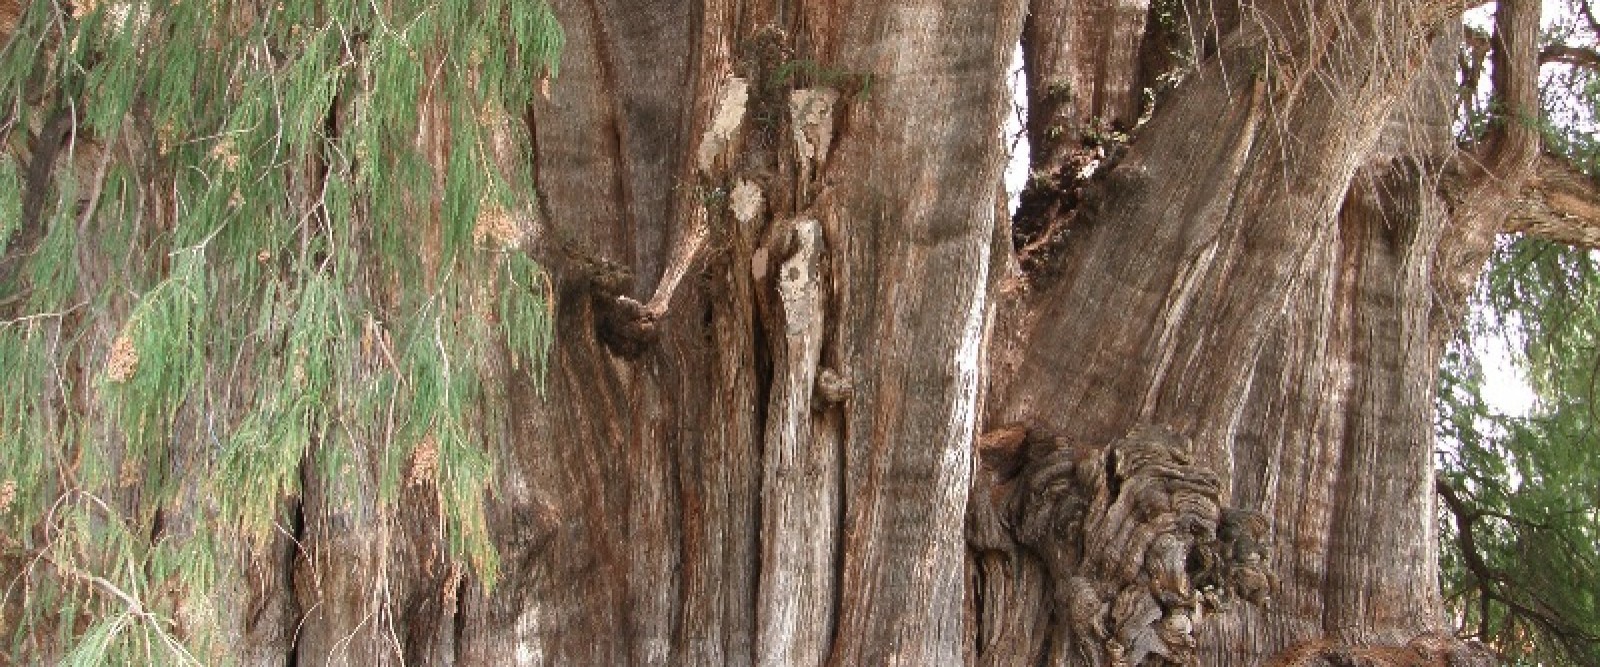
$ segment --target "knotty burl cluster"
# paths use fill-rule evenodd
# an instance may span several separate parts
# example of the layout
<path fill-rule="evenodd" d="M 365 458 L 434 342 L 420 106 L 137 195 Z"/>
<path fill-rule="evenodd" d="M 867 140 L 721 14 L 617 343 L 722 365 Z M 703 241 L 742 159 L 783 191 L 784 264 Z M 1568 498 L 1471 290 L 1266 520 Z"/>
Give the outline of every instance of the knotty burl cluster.
<path fill-rule="evenodd" d="M 1052 652 L 1070 664 L 1118 667 L 1157 665 L 1198 665 L 1197 641 L 1207 617 L 1229 611 L 1237 601 L 1269 608 L 1276 583 L 1270 569 L 1270 524 L 1262 513 L 1222 507 L 1222 481 L 1215 472 L 1193 460 L 1191 441 L 1162 427 L 1140 426 L 1107 447 L 1077 447 L 1023 426 L 1009 426 L 985 436 L 979 451 L 996 482 L 988 496 L 973 504 L 968 540 L 979 550 L 1001 550 L 1036 557 L 1050 576 L 1052 604 Z"/>

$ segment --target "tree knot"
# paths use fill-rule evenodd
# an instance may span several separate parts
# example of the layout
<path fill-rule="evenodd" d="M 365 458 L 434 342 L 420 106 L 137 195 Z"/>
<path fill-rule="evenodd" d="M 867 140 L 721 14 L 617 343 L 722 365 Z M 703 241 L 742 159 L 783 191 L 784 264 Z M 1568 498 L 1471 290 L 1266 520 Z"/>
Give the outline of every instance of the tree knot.
<path fill-rule="evenodd" d="M 1265 607 L 1277 582 L 1270 569 L 1270 523 L 1261 512 L 1221 507 L 1222 479 L 1207 467 L 1195 463 L 1191 440 L 1165 427 L 1140 425 L 1105 447 L 1076 446 L 1035 430 L 1013 424 L 980 438 L 979 456 L 1002 483 L 1000 518 L 1015 543 L 1040 561 L 1052 577 L 1054 617 L 1071 663 L 1101 666 L 1197 665 L 1198 638 L 1206 616 L 1227 611 L 1235 598 Z"/>
<path fill-rule="evenodd" d="M 658 320 L 660 316 L 629 295 L 634 285 L 634 274 L 626 267 L 606 259 L 592 258 L 582 262 L 581 269 L 586 280 L 594 315 L 595 336 L 613 353 L 627 359 L 638 358 L 659 339 Z"/>

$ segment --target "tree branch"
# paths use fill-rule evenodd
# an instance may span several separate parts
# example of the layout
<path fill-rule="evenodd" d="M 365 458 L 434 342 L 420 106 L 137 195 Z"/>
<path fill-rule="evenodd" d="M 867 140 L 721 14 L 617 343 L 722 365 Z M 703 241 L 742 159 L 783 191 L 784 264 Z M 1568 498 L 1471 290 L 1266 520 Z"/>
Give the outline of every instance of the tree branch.
<path fill-rule="evenodd" d="M 1461 552 L 1463 565 L 1477 580 L 1481 606 L 1489 599 L 1502 603 L 1514 615 L 1537 626 L 1554 637 L 1570 650 L 1582 644 L 1594 642 L 1600 638 L 1563 619 L 1543 602 L 1537 590 L 1526 590 L 1521 583 L 1486 562 L 1476 543 L 1474 528 L 1478 520 L 1486 515 L 1482 510 L 1469 505 L 1452 485 L 1441 478 L 1435 481 L 1436 493 L 1455 522 L 1457 547 Z M 1480 613 L 1480 633 L 1488 629 L 1482 624 L 1489 617 L 1485 605 Z M 1529 603 L 1520 599 L 1519 592 L 1532 599 Z"/>
<path fill-rule="evenodd" d="M 1491 113 L 1484 136 L 1469 149 L 1459 152 L 1460 170 L 1449 188 L 1456 191 L 1453 221 L 1464 245 L 1457 256 L 1446 257 L 1441 264 L 1441 290 L 1471 289 L 1492 246 L 1494 234 L 1502 230 L 1518 195 L 1522 194 L 1539 161 L 1541 136 L 1534 120 L 1539 117 L 1538 54 L 1540 3 L 1534 0 L 1506 0 L 1497 4 L 1490 54 L 1492 92 Z"/>
<path fill-rule="evenodd" d="M 1579 12 L 1586 22 L 1591 32 L 1600 35 L 1600 20 L 1597 20 L 1595 13 L 1589 0 L 1579 0 L 1578 5 Z"/>
<path fill-rule="evenodd" d="M 1539 132 L 1530 121 L 1539 115 L 1539 69 L 1537 45 L 1541 6 L 1533 0 L 1508 0 L 1499 3 L 1495 13 L 1495 28 L 1490 37 L 1492 48 L 1490 53 L 1492 94 L 1500 109 L 1485 139 L 1482 161 L 1489 169 L 1492 178 L 1510 182 L 1524 175 L 1536 157 L 1540 140 Z"/>
<path fill-rule="evenodd" d="M 1540 158 L 1533 176 L 1516 199 L 1512 210 L 1502 225 L 1501 232 L 1521 233 L 1568 245 L 1590 248 L 1600 248 L 1600 183 L 1580 172 L 1564 159 L 1546 153 Z"/>
<path fill-rule="evenodd" d="M 1600 52 L 1592 48 L 1579 47 L 1562 44 L 1553 44 L 1542 48 L 1539 57 L 1539 64 L 1559 63 L 1587 69 L 1593 71 L 1600 72 Z"/>

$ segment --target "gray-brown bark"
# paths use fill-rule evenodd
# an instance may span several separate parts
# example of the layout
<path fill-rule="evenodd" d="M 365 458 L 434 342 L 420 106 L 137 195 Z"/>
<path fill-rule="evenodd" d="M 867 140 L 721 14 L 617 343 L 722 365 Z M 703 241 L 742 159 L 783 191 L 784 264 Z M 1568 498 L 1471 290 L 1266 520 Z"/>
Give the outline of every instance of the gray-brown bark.
<path fill-rule="evenodd" d="M 1270 516 L 1282 549 L 1271 562 L 1282 585 L 1273 608 L 1222 615 L 1201 633 L 1201 664 L 1254 664 L 1301 642 L 1399 646 L 1439 629 L 1431 487 L 1432 371 L 1482 261 L 1497 220 L 1523 177 L 1530 139 L 1510 122 L 1470 164 L 1453 214 L 1429 176 L 1451 159 L 1447 122 L 1452 41 L 1437 45 L 1399 36 L 1438 34 L 1440 15 L 1427 6 L 1290 7 L 1258 2 L 1220 42 L 1218 57 L 1201 63 L 1132 139 L 1126 157 L 1089 188 L 1051 244 L 1050 270 L 1035 272 L 1001 321 L 1013 325 L 995 373 L 990 420 L 1028 422 L 1084 446 L 1104 446 L 1139 421 L 1161 424 L 1195 438 L 1197 457 L 1226 481 L 1225 503 Z M 1023 643 L 1062 618 L 1035 611 L 1040 599 L 1000 593 L 987 599 L 1000 626 L 1021 628 L 992 647 L 1002 665 L 1055 648 Z M 1518 68 L 1502 67 L 1498 90 L 1514 108 L 1528 109 L 1526 63 L 1538 8 L 1502 10 L 1499 56 Z M 1030 558 L 979 558 L 983 586 L 1011 592 L 1005 583 L 1032 566 Z M 975 503 L 988 496 L 981 477 Z"/>
<path fill-rule="evenodd" d="M 1517 199 L 1501 231 L 1526 234 L 1569 245 L 1600 249 L 1600 186 L 1558 157 L 1544 155 L 1540 160 L 1532 180 Z"/>
<path fill-rule="evenodd" d="M 984 438 L 979 455 L 999 473 L 989 494 L 978 501 L 988 506 L 971 514 L 970 540 L 977 549 L 1000 558 L 1037 557 L 1048 574 L 1052 625 L 1048 633 L 1049 663 L 1084 665 L 1194 664 L 1197 659 L 1197 635 L 1208 616 L 1243 604 L 1270 607 L 1272 588 L 1267 518 L 1259 513 L 1220 507 L 1221 479 L 1203 463 L 1194 459 L 1192 442 L 1163 428 L 1143 425 L 1106 447 L 1080 447 L 1016 425 Z M 1007 653 L 1006 661 L 1019 661 L 1019 654 Z"/>
<path fill-rule="evenodd" d="M 657 308 L 659 339 L 627 358 L 595 341 L 584 282 L 556 257 L 559 333 L 546 395 L 520 414 L 506 451 L 510 491 L 496 509 L 510 567 L 499 593 L 465 593 L 459 654 L 465 661 L 678 664 L 945 664 L 960 660 L 962 528 L 984 306 L 993 190 L 1001 164 L 998 137 L 965 124 L 997 125 L 1004 102 L 999 78 L 1021 7 L 928 2 L 887 6 L 811 6 L 793 10 L 673 2 L 644 13 L 633 7 L 557 3 L 570 40 L 562 76 L 533 117 L 545 240 L 630 268 L 637 279 L 627 296 Z M 676 290 L 656 288 L 687 253 L 690 269 Z M 827 72 L 777 71 L 806 60 Z M 701 225 L 708 237 L 703 251 L 693 253 Z"/>
<path fill-rule="evenodd" d="M 1337 664 L 1353 656 L 1393 665 L 1476 659 L 1439 635 L 1431 459 L 1434 367 L 1496 234 L 1507 229 L 1590 239 L 1594 190 L 1547 166 L 1525 192 L 1538 144 L 1522 123 L 1503 123 L 1470 154 L 1449 145 L 1457 3 L 1035 1 L 778 2 L 553 0 L 569 41 L 547 99 L 489 132 L 531 134 L 539 209 L 520 239 L 550 272 L 556 329 L 543 386 L 492 358 L 481 373 L 509 387 L 488 520 L 502 575 L 491 591 L 445 553 L 439 492 L 419 447 L 395 504 L 346 493 L 303 463 L 303 491 L 284 508 L 292 519 L 218 587 L 239 662 L 398 664 L 1141 665 Z M 997 211 L 1005 69 L 1019 39 L 1025 53 L 1035 176 L 1013 230 Z M 1537 6 L 1507 1 L 1491 46 L 1508 119 L 1532 106 Z M 449 101 L 423 90 L 420 148 L 436 164 L 449 159 Z M 205 444 L 190 424 L 171 473 L 190 476 Z M 364 424 L 359 443 L 391 440 L 393 424 Z M 390 335 L 370 320 L 362 335 L 387 355 Z M 351 472 L 357 487 L 380 483 L 375 464 Z M 193 497 L 163 507 L 172 518 L 196 513 Z M 436 224 L 437 210 L 419 200 L 418 217 Z"/>

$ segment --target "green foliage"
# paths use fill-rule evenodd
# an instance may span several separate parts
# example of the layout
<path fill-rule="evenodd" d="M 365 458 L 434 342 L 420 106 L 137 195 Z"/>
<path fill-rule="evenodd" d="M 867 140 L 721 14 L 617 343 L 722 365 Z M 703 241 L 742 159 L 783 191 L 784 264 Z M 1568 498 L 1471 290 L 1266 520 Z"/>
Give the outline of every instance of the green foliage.
<path fill-rule="evenodd" d="M 487 523 L 484 518 L 482 500 L 492 472 L 486 449 L 475 445 L 480 439 L 469 411 L 480 402 L 480 360 L 488 332 L 483 318 L 456 320 L 440 315 L 424 320 L 412 333 L 400 363 L 411 394 L 405 430 L 410 446 L 410 467 L 404 474 L 406 486 L 432 486 L 438 489 L 440 505 L 446 516 L 447 537 L 453 552 L 464 555 L 481 577 L 491 586 L 498 574 L 498 558 L 488 543 Z"/>
<path fill-rule="evenodd" d="M 780 64 L 774 70 L 770 84 L 775 87 L 826 87 L 837 88 L 847 93 L 865 97 L 869 96 L 872 83 L 872 74 L 828 67 L 812 60 L 802 59 L 786 61 Z"/>
<path fill-rule="evenodd" d="M 365 2 L 190 0 L 151 4 L 37 0 L 27 7 L 0 55 L 0 248 L 31 238 L 0 294 L 0 561 L 29 564 L 0 600 L 7 655 L 55 656 L 70 664 L 207 664 L 219 638 L 216 582 L 292 530 L 307 485 L 320 489 L 321 511 L 381 530 L 404 503 L 423 497 L 439 515 L 439 551 L 488 587 L 499 567 L 484 515 L 504 427 L 507 369 L 540 378 L 551 333 L 548 281 L 511 232 L 533 208 L 529 138 L 516 121 L 555 72 L 564 37 L 545 2 Z M 20 234 L 26 149 L 57 109 L 77 121 L 53 169 L 38 235 Z M 40 636 L 54 636 L 57 646 L 41 654 Z M 486 216 L 501 227 L 484 234 Z"/>
<path fill-rule="evenodd" d="M 1559 246 L 1529 237 L 1501 242 L 1474 302 L 1475 316 L 1444 361 L 1439 394 L 1440 478 L 1447 487 L 1441 506 L 1442 586 L 1449 609 L 1463 634 L 1480 638 L 1500 652 L 1506 665 L 1600 665 L 1600 427 L 1600 256 L 1591 250 Z M 1540 128 L 1546 148 L 1592 176 L 1600 174 L 1600 144 L 1593 129 L 1600 114 L 1600 92 L 1595 71 L 1582 67 L 1546 66 L 1542 74 L 1540 118 L 1530 121 Z M 1503 414 L 1486 396 L 1505 388 L 1488 386 L 1479 350 L 1498 345 L 1509 345 L 1510 363 L 1526 378 L 1538 400 L 1527 414 Z M 1592 47 L 1600 37 L 1582 5 L 1567 2 L 1568 10 L 1546 25 L 1543 41 Z M 1482 136 L 1493 119 L 1494 102 L 1481 95 L 1466 95 L 1458 130 L 1464 142 Z M 1463 61 L 1472 72 L 1474 54 L 1469 51 Z"/>
<path fill-rule="evenodd" d="M 25 416 L 43 414 L 44 402 L 42 396 L 52 340 L 47 321 L 0 325 L 0 368 L 8 369 L 6 381 L 0 384 L 0 497 L 9 497 L 9 501 L 0 505 L 0 519 L 37 515 L 46 500 L 44 490 L 26 482 L 44 476 L 51 462 L 46 454 L 55 429 L 50 421 Z M 1 524 L 7 529 L 15 527 L 16 523 Z"/>
<path fill-rule="evenodd" d="M 222 517 L 236 519 L 241 532 L 261 544 L 270 538 L 277 516 L 278 502 L 299 496 L 300 465 L 315 441 L 325 439 L 332 417 L 330 409 L 340 382 L 338 355 L 349 354 L 355 327 L 342 307 L 343 295 L 326 275 L 314 275 L 299 289 L 281 295 L 272 290 L 273 298 L 298 298 L 298 303 L 273 303 L 264 324 L 268 328 L 281 325 L 282 331 L 262 331 L 263 336 L 281 341 L 282 354 L 258 360 L 256 376 L 263 379 L 255 408 L 247 412 L 222 454 L 217 491 Z"/>
<path fill-rule="evenodd" d="M 552 298 L 550 285 L 544 274 L 530 258 L 520 253 L 508 253 L 503 259 L 499 276 L 499 292 L 498 311 L 500 325 L 506 333 L 513 368 L 528 367 L 535 377 L 542 377 L 546 361 L 547 344 L 553 334 L 550 328 L 554 315 L 548 310 Z"/>
<path fill-rule="evenodd" d="M 9 155 L 0 155 L 0 256 L 4 255 L 10 239 L 20 226 L 22 214 L 21 192 L 22 188 L 20 177 L 14 162 Z"/>
<path fill-rule="evenodd" d="M 43 311 L 64 307 L 66 302 L 77 289 L 77 268 L 76 256 L 78 240 L 76 221 L 68 210 L 58 210 L 49 223 L 49 229 L 28 268 L 33 289 L 31 304 L 35 309 Z M 56 183 L 62 202 L 76 197 L 77 183 L 69 176 Z"/>
<path fill-rule="evenodd" d="M 1445 592 L 1463 627 L 1499 648 L 1508 659 L 1535 664 L 1600 664 L 1600 535 L 1600 420 L 1594 404 L 1600 379 L 1600 261 L 1586 250 L 1559 247 L 1530 238 L 1504 245 L 1486 279 L 1481 318 L 1471 330 L 1480 337 L 1511 330 L 1522 344 L 1515 356 L 1540 399 L 1529 416 L 1498 414 L 1484 398 L 1484 375 L 1470 348 L 1459 346 L 1447 360 L 1441 390 L 1441 434 L 1452 447 L 1443 458 L 1442 478 L 1462 497 L 1467 517 L 1448 512 L 1443 524 Z M 1460 530 L 1465 520 L 1473 548 L 1469 553 Z"/>
<path fill-rule="evenodd" d="M 172 274 L 140 298 L 113 348 L 103 388 L 107 406 L 126 438 L 124 476 L 142 478 L 147 492 L 160 494 L 166 491 L 166 450 L 179 410 L 203 376 L 205 326 L 203 309 L 207 303 L 204 254 L 199 248 L 180 252 L 173 260 Z M 133 466 L 142 460 L 145 464 L 143 471 L 134 471 Z"/>

